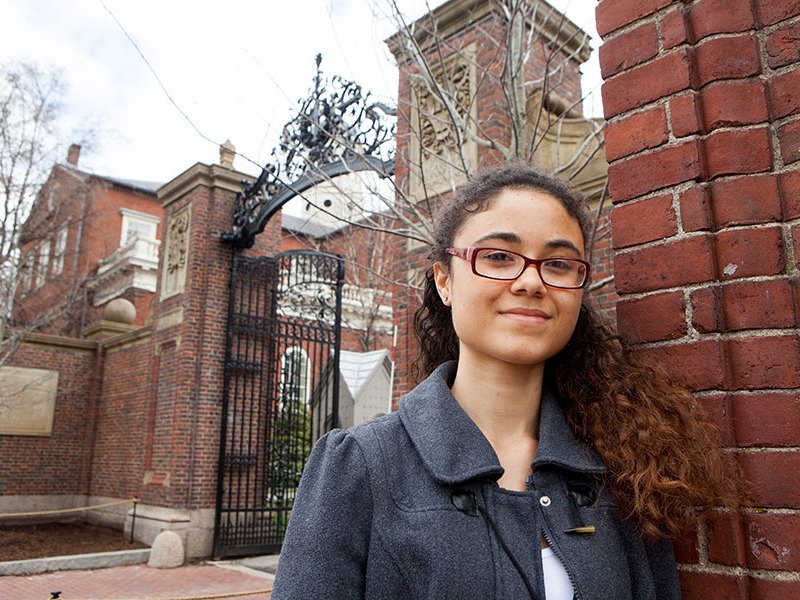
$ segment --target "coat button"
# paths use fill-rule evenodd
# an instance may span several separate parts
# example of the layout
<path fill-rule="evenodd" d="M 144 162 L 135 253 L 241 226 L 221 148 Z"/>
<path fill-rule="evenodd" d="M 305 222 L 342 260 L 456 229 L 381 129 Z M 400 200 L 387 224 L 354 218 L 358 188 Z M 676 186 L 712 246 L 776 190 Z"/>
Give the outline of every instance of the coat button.
<path fill-rule="evenodd" d="M 543 507 L 547 507 L 551 505 L 551 500 L 549 496 L 543 495 L 540 499 L 540 503 Z"/>

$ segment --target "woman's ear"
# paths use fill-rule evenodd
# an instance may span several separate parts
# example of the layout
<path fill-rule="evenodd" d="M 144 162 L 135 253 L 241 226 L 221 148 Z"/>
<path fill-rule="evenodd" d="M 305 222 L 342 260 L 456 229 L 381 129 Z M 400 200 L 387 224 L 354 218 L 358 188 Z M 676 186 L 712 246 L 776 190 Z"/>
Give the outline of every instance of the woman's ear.
<path fill-rule="evenodd" d="M 437 290 L 442 301 L 445 306 L 451 306 L 450 277 L 449 272 L 445 266 L 438 262 L 433 263 L 434 280 Z"/>

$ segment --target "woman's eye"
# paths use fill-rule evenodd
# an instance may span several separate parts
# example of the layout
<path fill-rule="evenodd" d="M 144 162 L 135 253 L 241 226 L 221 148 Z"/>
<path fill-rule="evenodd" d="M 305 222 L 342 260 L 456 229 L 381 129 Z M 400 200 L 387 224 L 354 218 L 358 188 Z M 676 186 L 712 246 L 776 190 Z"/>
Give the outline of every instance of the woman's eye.
<path fill-rule="evenodd" d="M 493 251 L 484 255 L 482 258 L 494 262 L 508 262 L 514 260 L 513 256 L 508 253 L 504 252 L 497 251 Z"/>
<path fill-rule="evenodd" d="M 567 271 L 572 270 L 576 268 L 576 264 L 571 261 L 565 260 L 550 260 L 544 263 L 545 268 L 560 271 Z"/>

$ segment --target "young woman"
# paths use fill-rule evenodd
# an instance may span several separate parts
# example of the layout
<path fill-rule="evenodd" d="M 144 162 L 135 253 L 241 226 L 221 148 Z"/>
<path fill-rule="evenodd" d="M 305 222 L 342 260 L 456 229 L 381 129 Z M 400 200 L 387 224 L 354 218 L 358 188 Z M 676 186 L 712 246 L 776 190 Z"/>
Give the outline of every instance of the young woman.
<path fill-rule="evenodd" d="M 669 536 L 694 523 L 698 507 L 710 507 L 725 496 L 719 458 L 709 428 L 696 418 L 692 397 L 649 369 L 632 365 L 616 340 L 597 324 L 583 296 L 590 276 L 586 245 L 592 223 L 581 198 L 560 181 L 522 164 L 486 172 L 458 190 L 440 209 L 423 304 L 414 321 L 421 345 L 420 362 L 429 377 L 400 401 L 399 412 L 348 430 L 331 432 L 315 447 L 304 473 L 285 540 L 272 598 L 481 599 L 614 600 L 680 598 L 677 573 Z"/>

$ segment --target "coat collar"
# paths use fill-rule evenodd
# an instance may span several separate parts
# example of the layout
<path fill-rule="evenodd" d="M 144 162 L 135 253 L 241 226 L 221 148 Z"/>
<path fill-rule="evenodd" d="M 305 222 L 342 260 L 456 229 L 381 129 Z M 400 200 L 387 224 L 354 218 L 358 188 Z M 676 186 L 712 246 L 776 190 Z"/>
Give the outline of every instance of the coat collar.
<path fill-rule="evenodd" d="M 423 382 L 401 399 L 399 413 L 402 422 L 423 462 L 437 482 L 447 485 L 458 484 L 474 478 L 487 477 L 498 479 L 504 472 L 490 443 L 452 396 L 448 383 L 455 376 L 456 362 L 449 362 L 440 366 Z M 534 462 L 534 468 L 550 465 L 586 474 L 599 474 L 605 471 L 602 461 L 594 449 L 577 438 L 567 424 L 559 399 L 546 389 L 543 394 L 540 421 L 540 442 Z"/>

